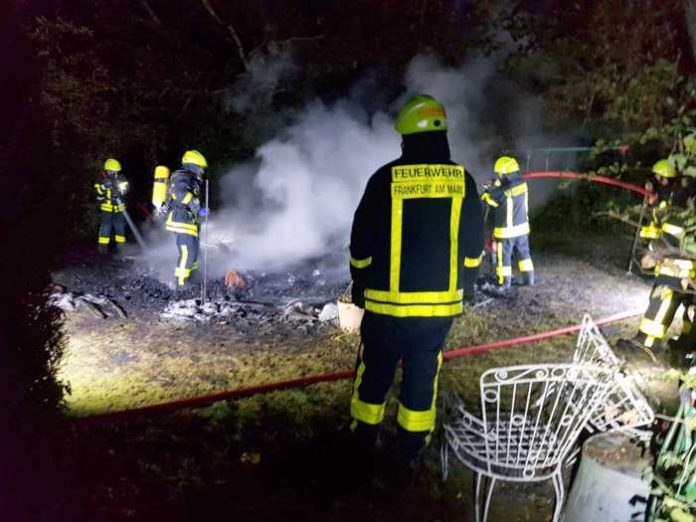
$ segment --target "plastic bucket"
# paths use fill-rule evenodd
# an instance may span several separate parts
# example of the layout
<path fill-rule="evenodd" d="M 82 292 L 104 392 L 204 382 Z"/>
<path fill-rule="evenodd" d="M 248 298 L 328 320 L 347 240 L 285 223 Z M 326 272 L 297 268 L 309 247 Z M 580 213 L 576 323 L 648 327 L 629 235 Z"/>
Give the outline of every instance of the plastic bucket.
<path fill-rule="evenodd" d="M 358 307 L 352 303 L 343 302 L 339 300 L 337 303 L 339 325 L 341 329 L 347 332 L 355 332 L 359 331 L 360 326 L 364 313 L 364 309 Z"/>

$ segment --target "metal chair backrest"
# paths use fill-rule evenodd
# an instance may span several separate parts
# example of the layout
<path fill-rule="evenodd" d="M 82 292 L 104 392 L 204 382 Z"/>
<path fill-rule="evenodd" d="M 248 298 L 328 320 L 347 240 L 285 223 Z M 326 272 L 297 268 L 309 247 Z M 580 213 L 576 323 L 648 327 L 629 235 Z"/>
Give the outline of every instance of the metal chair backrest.
<path fill-rule="evenodd" d="M 604 404 L 591 419 L 591 426 L 600 431 L 605 431 L 610 429 L 625 430 L 631 430 L 636 427 L 649 426 L 655 418 L 653 410 L 647 400 L 635 385 L 631 377 L 620 373 L 622 364 L 590 316 L 585 314 L 582 321 L 582 327 L 577 340 L 576 349 L 573 356 L 573 362 L 579 364 L 591 364 L 608 368 L 617 372 L 617 377 L 615 385 L 608 395 Z"/>
<path fill-rule="evenodd" d="M 480 387 L 487 471 L 493 474 L 517 476 L 519 480 L 528 480 L 557 468 L 574 445 L 579 434 L 605 398 L 613 385 L 613 373 L 610 369 L 589 365 L 567 364 L 539 364 L 497 368 L 484 372 L 480 380 Z"/>
<path fill-rule="evenodd" d="M 573 357 L 573 362 L 580 364 L 595 364 L 619 369 L 621 365 L 621 361 L 615 354 L 589 314 L 584 314 L 582 321 L 582 326 L 577 340 L 576 347 Z"/>

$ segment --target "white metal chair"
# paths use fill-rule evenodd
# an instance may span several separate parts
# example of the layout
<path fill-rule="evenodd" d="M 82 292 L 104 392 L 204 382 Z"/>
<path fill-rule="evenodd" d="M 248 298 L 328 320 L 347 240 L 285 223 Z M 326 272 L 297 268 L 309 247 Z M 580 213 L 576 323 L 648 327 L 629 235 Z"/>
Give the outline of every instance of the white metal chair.
<path fill-rule="evenodd" d="M 497 480 L 524 482 L 551 480 L 556 494 L 556 503 L 553 520 L 557 522 L 565 499 L 565 493 L 562 475 L 563 464 L 581 432 L 611 391 L 616 372 L 609 368 L 579 364 L 540 364 L 497 368 L 484 372 L 480 379 L 481 419 L 467 412 L 460 401 L 450 406 L 449 417 L 443 424 L 445 440 L 442 453 L 443 472 L 446 478 L 449 465 L 449 452 L 476 474 L 475 512 L 477 522 L 486 521 L 494 486 Z M 484 477 L 489 484 L 484 486 Z M 482 492 L 485 498 L 482 506 Z"/>
<path fill-rule="evenodd" d="M 644 439 L 650 437 L 650 433 L 636 428 L 650 426 L 655 418 L 654 411 L 644 396 L 637 387 L 632 377 L 621 372 L 622 363 L 612 350 L 610 346 L 590 316 L 585 314 L 582 321 L 582 327 L 579 334 L 572 362 L 579 364 L 593 364 L 609 368 L 617 371 L 617 379 L 616 384 L 609 393 L 604 403 L 592 418 L 588 427 L 592 431 L 621 430 Z"/>

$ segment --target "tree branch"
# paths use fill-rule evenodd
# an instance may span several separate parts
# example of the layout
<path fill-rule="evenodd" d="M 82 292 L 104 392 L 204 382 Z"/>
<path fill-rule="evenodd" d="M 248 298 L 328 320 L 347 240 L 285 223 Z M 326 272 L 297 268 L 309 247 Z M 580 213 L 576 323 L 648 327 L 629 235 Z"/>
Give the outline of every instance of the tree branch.
<path fill-rule="evenodd" d="M 161 20 L 159 19 L 149 4 L 147 0 L 141 0 L 141 3 L 143 7 L 147 12 L 151 19 L 156 25 L 161 26 L 162 26 Z"/>
<path fill-rule="evenodd" d="M 691 44 L 692 53 L 696 58 L 696 1 L 692 0 L 685 0 L 684 4 L 684 8 L 685 16 L 687 23 L 687 32 L 688 30 L 690 44 Z"/>
<path fill-rule="evenodd" d="M 248 64 L 242 43 L 236 31 L 232 25 L 224 22 L 219 16 L 212 6 L 209 0 L 201 0 L 201 2 L 213 19 L 222 26 L 225 27 L 232 37 L 236 45 L 239 57 L 243 64 L 245 69 L 248 69 Z"/>

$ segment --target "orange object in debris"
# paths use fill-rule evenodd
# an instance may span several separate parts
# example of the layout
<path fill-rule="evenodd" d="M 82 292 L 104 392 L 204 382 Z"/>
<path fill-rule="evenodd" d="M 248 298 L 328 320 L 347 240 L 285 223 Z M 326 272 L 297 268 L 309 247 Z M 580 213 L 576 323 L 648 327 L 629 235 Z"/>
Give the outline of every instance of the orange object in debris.
<path fill-rule="evenodd" d="M 45 293 L 51 294 L 60 293 L 65 293 L 66 291 L 66 287 L 62 285 L 54 283 L 49 283 L 46 287 L 45 289 Z"/>
<path fill-rule="evenodd" d="M 243 289 L 247 287 L 247 284 L 243 277 L 235 270 L 231 270 L 226 273 L 224 280 L 225 286 L 229 288 L 234 288 Z"/>

